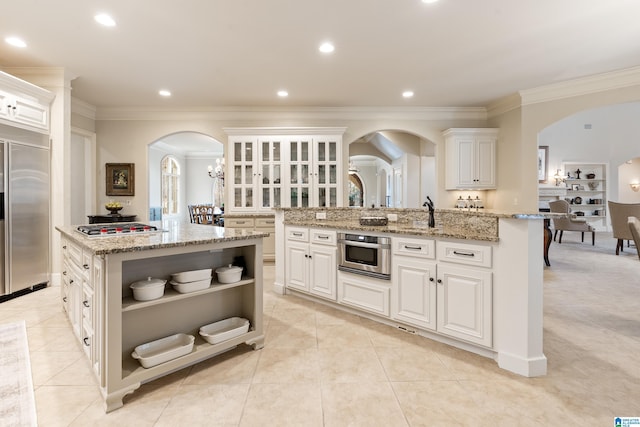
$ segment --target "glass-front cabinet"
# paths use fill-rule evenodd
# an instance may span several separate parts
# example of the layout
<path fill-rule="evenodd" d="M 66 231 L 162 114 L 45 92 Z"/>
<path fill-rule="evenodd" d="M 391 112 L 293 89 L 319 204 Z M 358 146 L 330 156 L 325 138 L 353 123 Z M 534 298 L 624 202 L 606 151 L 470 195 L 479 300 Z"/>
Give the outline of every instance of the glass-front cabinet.
<path fill-rule="evenodd" d="M 271 135 L 269 128 L 264 129 L 267 134 L 245 135 L 234 133 L 242 130 L 261 131 L 256 128 L 225 128 L 229 135 L 229 157 L 234 161 L 227 167 L 228 172 L 233 174 L 233 181 L 229 183 L 227 199 L 231 209 L 227 212 L 271 212 L 274 207 L 332 207 L 341 206 L 342 200 L 341 178 L 342 129 L 336 134 L 293 134 Z M 292 128 L 295 132 L 301 128 Z"/>
<path fill-rule="evenodd" d="M 255 153 L 256 141 L 249 139 L 239 139 L 232 142 L 233 152 L 231 158 L 233 158 L 232 169 L 233 167 L 232 204 L 233 209 L 254 209 L 254 191 L 256 174 L 255 171 Z"/>

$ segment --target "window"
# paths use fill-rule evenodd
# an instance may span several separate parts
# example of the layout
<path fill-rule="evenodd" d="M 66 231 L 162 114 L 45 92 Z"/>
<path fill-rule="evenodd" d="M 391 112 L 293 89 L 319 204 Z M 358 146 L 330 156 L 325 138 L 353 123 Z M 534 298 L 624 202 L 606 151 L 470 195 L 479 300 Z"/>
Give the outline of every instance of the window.
<path fill-rule="evenodd" d="M 179 197 L 179 186 L 180 168 L 176 159 L 171 156 L 165 156 L 161 162 L 161 177 L 162 211 L 162 215 L 178 215 Z"/>

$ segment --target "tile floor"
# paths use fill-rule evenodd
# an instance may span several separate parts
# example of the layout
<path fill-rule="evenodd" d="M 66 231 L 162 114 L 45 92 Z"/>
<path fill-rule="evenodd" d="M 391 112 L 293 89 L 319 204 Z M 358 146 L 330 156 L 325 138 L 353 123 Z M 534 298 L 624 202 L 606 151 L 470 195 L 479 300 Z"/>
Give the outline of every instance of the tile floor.
<path fill-rule="evenodd" d="M 150 383 L 125 398 L 125 407 L 105 415 L 100 395 L 86 360 L 59 306 L 59 288 L 49 288 L 0 305 L 0 323 L 26 318 L 38 415 L 40 426 L 479 426 L 612 426 L 614 416 L 640 416 L 640 263 L 633 247 L 615 257 L 615 241 L 607 234 L 598 234 L 596 247 L 579 243 L 579 235 L 568 233 L 561 245 L 553 243 L 550 254 L 552 266 L 545 269 L 545 352 L 548 358 L 548 376 L 537 378 L 523 378 L 498 369 L 494 361 L 294 297 L 276 295 L 270 290 L 274 275 L 274 266 L 265 266 L 265 349 L 256 352 L 244 347 Z"/>

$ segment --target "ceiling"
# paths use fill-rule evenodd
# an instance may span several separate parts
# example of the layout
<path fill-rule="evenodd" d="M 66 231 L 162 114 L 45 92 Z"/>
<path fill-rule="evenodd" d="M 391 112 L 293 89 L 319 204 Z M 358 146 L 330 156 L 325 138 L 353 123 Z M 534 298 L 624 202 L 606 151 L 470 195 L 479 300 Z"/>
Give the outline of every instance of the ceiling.
<path fill-rule="evenodd" d="M 72 95 L 99 108 L 120 107 L 173 109 L 243 107 L 479 107 L 517 91 L 574 78 L 640 65 L 640 3 L 636 0 L 442 0 L 430 5 L 417 0 L 185 0 L 66 0 L 62 2 L 38 0 L 3 1 L 0 16 L 0 68 L 23 67 L 64 67 L 74 78 Z M 101 27 L 92 19 L 99 11 L 111 14 L 118 24 L 112 28 Z M 3 42 L 6 36 L 19 36 L 29 44 L 26 48 L 18 49 Z M 327 39 L 336 44 L 333 54 L 320 54 L 318 46 Z M 173 94 L 169 99 L 158 96 L 158 89 L 169 89 Z M 283 88 L 289 92 L 288 98 L 278 98 L 275 93 Z M 405 100 L 400 94 L 411 89 L 416 96 Z"/>

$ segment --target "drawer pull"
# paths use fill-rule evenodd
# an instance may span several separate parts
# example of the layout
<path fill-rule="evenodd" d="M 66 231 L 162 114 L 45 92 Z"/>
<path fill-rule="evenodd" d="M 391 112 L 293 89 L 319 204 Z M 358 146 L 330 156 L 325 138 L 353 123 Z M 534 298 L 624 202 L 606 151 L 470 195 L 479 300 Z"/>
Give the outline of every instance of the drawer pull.
<path fill-rule="evenodd" d="M 90 306 L 87 300 L 85 300 L 84 302 L 83 300 L 83 305 L 87 308 L 91 307 Z"/>
<path fill-rule="evenodd" d="M 291 234 L 297 237 L 302 237 L 303 234 L 298 232 L 294 232 Z"/>
<path fill-rule="evenodd" d="M 475 254 L 471 252 L 465 252 L 455 251 L 454 249 L 453 253 L 456 255 L 458 255 L 470 257 L 474 257 L 475 255 Z"/>
<path fill-rule="evenodd" d="M 89 269 L 89 265 L 87 264 L 83 264 L 83 268 L 88 270 Z"/>
<path fill-rule="evenodd" d="M 408 250 L 421 250 L 422 248 L 420 247 L 404 245 L 404 248 Z"/>
<path fill-rule="evenodd" d="M 265 221 L 266 224 L 275 224 L 275 221 L 273 220 L 269 220 L 271 221 Z"/>
<path fill-rule="evenodd" d="M 240 224 L 245 224 L 245 221 L 238 221 L 235 223 Z"/>
<path fill-rule="evenodd" d="M 319 239 L 323 239 L 325 240 L 329 239 L 329 236 L 325 235 L 319 235 L 317 236 Z"/>
<path fill-rule="evenodd" d="M 86 346 L 90 346 L 89 341 L 89 337 L 85 337 L 84 339 L 83 337 L 83 341 L 85 345 Z"/>

